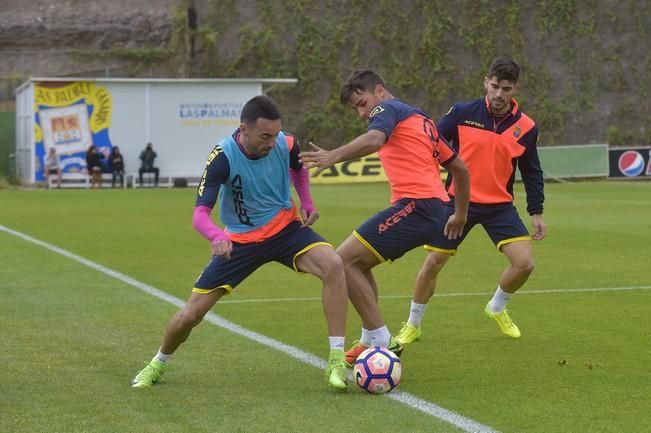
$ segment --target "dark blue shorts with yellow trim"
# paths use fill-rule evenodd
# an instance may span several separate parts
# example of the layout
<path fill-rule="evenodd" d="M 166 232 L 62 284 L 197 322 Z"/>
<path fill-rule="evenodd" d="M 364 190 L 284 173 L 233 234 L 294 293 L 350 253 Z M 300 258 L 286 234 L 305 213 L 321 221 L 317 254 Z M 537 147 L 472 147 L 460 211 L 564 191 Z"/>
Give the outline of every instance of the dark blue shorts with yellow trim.
<path fill-rule="evenodd" d="M 438 233 L 437 237 L 426 245 L 427 249 L 441 250 L 453 254 L 466 237 L 472 228 L 478 224 L 482 225 L 494 244 L 500 249 L 502 245 L 511 241 L 527 239 L 530 237 L 527 229 L 520 217 L 513 203 L 487 204 L 482 204 L 470 203 L 468 214 L 468 219 L 461 237 L 453 240 L 448 239 L 442 231 Z M 449 202 L 445 204 L 446 216 L 446 221 L 454 212 L 454 202 Z"/>
<path fill-rule="evenodd" d="M 218 288 L 224 288 L 229 292 L 261 266 L 272 261 L 278 262 L 298 272 L 295 265 L 296 256 L 318 245 L 331 245 L 309 227 L 302 227 L 298 221 L 293 221 L 277 234 L 261 242 L 245 243 L 238 243 L 234 242 L 230 260 L 214 256 L 194 284 L 193 292 L 202 293 L 207 293 Z"/>
<path fill-rule="evenodd" d="M 362 243 L 381 261 L 394 260 L 400 257 L 410 250 L 423 245 L 434 238 L 435 234 L 442 231 L 446 220 L 443 202 L 438 199 L 419 199 L 403 198 L 390 207 L 379 212 L 360 226 L 353 234 Z"/>

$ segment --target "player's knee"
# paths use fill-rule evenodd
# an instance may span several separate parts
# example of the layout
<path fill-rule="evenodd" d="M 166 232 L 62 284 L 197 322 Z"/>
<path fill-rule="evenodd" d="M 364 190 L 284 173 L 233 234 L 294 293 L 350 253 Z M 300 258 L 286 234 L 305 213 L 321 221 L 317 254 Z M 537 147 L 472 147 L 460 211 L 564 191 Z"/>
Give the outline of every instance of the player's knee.
<path fill-rule="evenodd" d="M 206 312 L 202 310 L 195 308 L 186 306 L 186 307 L 177 313 L 177 317 L 182 327 L 193 327 L 197 325 L 202 321 L 204 316 Z"/>
<path fill-rule="evenodd" d="M 519 273 L 523 275 L 529 275 L 534 271 L 535 267 L 535 263 L 533 259 L 534 258 L 528 257 L 521 260 L 520 260 L 514 264 Z"/>
<path fill-rule="evenodd" d="M 367 249 L 361 250 L 356 250 L 353 248 L 341 248 L 337 248 L 337 255 L 341 258 L 345 272 L 365 271 L 369 270 L 378 264 L 379 260 Z"/>
<path fill-rule="evenodd" d="M 321 262 L 322 272 L 324 279 L 328 278 L 332 278 L 344 275 L 344 266 L 342 258 L 337 254 L 330 254 Z"/>
<path fill-rule="evenodd" d="M 440 272 L 447 261 L 447 258 L 437 254 L 429 254 L 425 262 L 422 267 L 422 272 L 430 277 L 434 277 Z"/>

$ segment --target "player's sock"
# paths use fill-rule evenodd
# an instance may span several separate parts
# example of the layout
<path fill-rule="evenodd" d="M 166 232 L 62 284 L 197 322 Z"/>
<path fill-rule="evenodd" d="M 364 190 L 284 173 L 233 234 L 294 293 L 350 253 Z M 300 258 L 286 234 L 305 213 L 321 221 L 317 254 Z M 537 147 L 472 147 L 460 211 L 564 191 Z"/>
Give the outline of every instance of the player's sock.
<path fill-rule="evenodd" d="M 360 337 L 359 343 L 365 346 L 370 347 L 372 344 L 372 338 L 369 330 L 362 328 L 361 339 Z"/>
<path fill-rule="evenodd" d="M 171 359 L 172 355 L 173 354 L 165 354 L 160 351 L 160 348 L 158 352 L 155 356 L 154 359 L 158 360 L 160 362 L 165 364 Z"/>
<path fill-rule="evenodd" d="M 408 321 L 409 324 L 416 328 L 419 328 L 424 314 L 427 306 L 427 304 L 422 304 L 416 303 L 412 301 Z"/>
<path fill-rule="evenodd" d="M 500 313 L 505 309 L 508 302 L 512 295 L 511 293 L 505 292 L 499 285 L 496 291 L 489 303 L 489 308 L 491 312 L 496 313 Z"/>
<path fill-rule="evenodd" d="M 372 345 L 372 340 L 371 335 L 369 330 L 362 328 L 360 340 L 354 341 L 352 346 L 349 350 L 345 352 L 345 361 L 349 367 L 353 366 L 357 358 L 364 350 Z"/>
<path fill-rule="evenodd" d="M 371 346 L 382 346 L 387 347 L 390 345 L 391 335 L 386 326 L 373 330 L 370 330 L 369 332 L 371 336 Z"/>
<path fill-rule="evenodd" d="M 343 351 L 344 349 L 345 341 L 345 337 L 341 336 L 329 336 L 330 349 L 333 350 L 339 350 Z"/>

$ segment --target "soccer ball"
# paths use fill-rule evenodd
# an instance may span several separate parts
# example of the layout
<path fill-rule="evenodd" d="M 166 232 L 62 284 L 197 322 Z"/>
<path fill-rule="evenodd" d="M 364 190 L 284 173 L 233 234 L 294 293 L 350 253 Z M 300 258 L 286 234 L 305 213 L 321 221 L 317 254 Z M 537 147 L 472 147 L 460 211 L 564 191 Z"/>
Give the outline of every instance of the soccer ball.
<path fill-rule="evenodd" d="M 395 388 L 399 383 L 401 375 L 401 361 L 396 355 L 385 347 L 376 346 L 367 349 L 359 355 L 355 362 L 353 370 L 353 376 L 358 386 L 368 392 L 374 394 L 380 394 L 388 392 Z"/>

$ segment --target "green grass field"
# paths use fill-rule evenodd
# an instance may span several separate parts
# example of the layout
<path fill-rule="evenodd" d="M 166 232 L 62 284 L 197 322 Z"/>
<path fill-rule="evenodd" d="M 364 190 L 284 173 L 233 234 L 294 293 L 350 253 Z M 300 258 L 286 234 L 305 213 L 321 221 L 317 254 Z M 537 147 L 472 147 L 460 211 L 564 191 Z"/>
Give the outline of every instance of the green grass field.
<path fill-rule="evenodd" d="M 0 432 L 456 432 L 464 430 L 386 396 L 369 396 L 353 386 L 343 395 L 327 389 L 320 370 L 283 353 L 209 323 L 202 323 L 177 353 L 163 383 L 147 390 L 131 390 L 128 381 L 156 352 L 165 326 L 177 307 L 120 280 L 3 230 L 2 226 L 55 246 L 184 300 L 209 257 L 209 246 L 190 226 L 195 192 L 190 189 L 23 191 L 0 190 L 0 406 Z M 407 347 L 403 355 L 403 380 L 398 390 L 445 408 L 497 432 L 651 432 L 651 387 L 648 380 L 651 356 L 651 219 L 651 183 L 592 182 L 548 185 L 545 218 L 549 238 L 535 244 L 536 270 L 523 290 L 510 301 L 509 310 L 524 334 L 520 340 L 506 339 L 482 312 L 506 263 L 480 228 L 475 229 L 439 278 L 439 291 L 427 310 L 421 340 Z M 327 354 L 327 335 L 320 303 L 320 284 L 316 278 L 296 275 L 280 265 L 268 264 L 213 309 L 216 314 L 243 327 L 324 359 Z M 386 185 L 312 186 L 313 194 L 322 216 L 314 228 L 338 245 L 362 220 L 388 204 Z M 425 254 L 418 248 L 393 264 L 383 264 L 376 269 L 385 320 L 394 332 L 407 317 L 413 280 Z M 347 343 L 359 336 L 359 320 L 351 306 L 349 313 Z M 523 209 L 524 192 L 517 188 L 518 208 Z"/>

